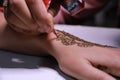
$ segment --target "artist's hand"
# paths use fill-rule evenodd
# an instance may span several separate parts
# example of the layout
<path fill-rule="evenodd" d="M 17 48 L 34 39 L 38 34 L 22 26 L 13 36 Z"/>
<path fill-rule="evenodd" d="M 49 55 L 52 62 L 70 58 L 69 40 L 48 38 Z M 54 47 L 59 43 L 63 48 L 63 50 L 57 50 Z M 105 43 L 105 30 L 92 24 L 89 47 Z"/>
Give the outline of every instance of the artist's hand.
<path fill-rule="evenodd" d="M 57 13 L 59 9 L 60 5 L 56 5 L 54 4 L 55 2 L 53 3 L 53 0 L 52 3 L 53 4 L 55 5 L 56 6 L 50 6 L 49 13 L 48 10 L 48 4 L 50 4 L 45 2 L 50 0 L 43 0 L 45 1 L 41 0 L 9 0 L 9 5 L 6 11 L 6 8 L 5 10 L 5 14 L 8 24 L 11 25 L 11 28 L 18 32 L 30 35 L 37 35 L 41 33 L 48 33 L 52 31 L 53 29 L 54 22 L 53 21 L 53 15 L 57 14 Z M 46 7 L 45 5 L 46 3 Z"/>

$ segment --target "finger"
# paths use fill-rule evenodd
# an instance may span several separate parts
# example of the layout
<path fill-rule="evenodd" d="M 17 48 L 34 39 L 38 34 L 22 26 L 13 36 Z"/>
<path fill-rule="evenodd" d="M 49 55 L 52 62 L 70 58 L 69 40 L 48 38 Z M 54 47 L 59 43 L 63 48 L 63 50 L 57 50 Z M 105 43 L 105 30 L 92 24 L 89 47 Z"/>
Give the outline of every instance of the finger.
<path fill-rule="evenodd" d="M 49 7 L 48 11 L 52 16 L 56 16 L 60 9 L 60 6 L 62 2 L 61 0 L 52 0 Z"/>
<path fill-rule="evenodd" d="M 97 65 L 99 66 L 95 67 L 103 71 L 112 75 L 120 77 L 120 66 L 119 68 L 117 67 L 112 67 L 101 65 Z"/>
<path fill-rule="evenodd" d="M 92 55 L 91 53 L 92 57 L 92 58 L 89 58 L 89 62 L 90 60 L 91 62 L 94 66 L 98 66 L 100 69 L 99 64 L 101 66 L 102 70 L 106 72 L 116 76 L 120 76 L 120 58 L 119 51 L 118 53 L 116 49 L 114 50 L 115 49 L 111 49 L 111 52 L 109 49 L 109 53 L 107 50 L 103 52 L 107 52 L 105 53 L 97 54 L 98 57 L 97 58 L 93 58 L 93 56 L 96 56 L 94 54 Z"/>
<path fill-rule="evenodd" d="M 9 5 L 10 6 L 10 9 L 23 23 L 26 24 L 29 29 L 35 29 L 35 27 L 37 28 L 37 26 L 34 26 L 33 22 L 32 17 L 28 8 L 26 4 L 25 0 L 10 0 Z M 34 26 L 34 27 L 33 26 Z"/>
<path fill-rule="evenodd" d="M 51 15 L 49 15 L 43 1 L 41 0 L 26 0 L 26 2 L 34 19 L 37 23 L 38 24 L 40 29 L 43 29 L 48 32 L 53 25 L 53 20 Z"/>
<path fill-rule="evenodd" d="M 98 69 L 93 67 L 89 61 L 88 63 L 88 61 L 81 58 L 81 59 L 76 60 L 78 61 L 74 60 L 76 61 L 73 63 L 78 65 L 73 65 L 69 66 L 69 65 L 64 66 L 60 66 L 61 70 L 70 75 L 78 79 L 79 80 L 115 80 L 113 77 L 102 71 Z M 73 59 L 72 63 L 74 61 Z"/>
<path fill-rule="evenodd" d="M 116 80 L 116 79 L 104 72 L 96 68 L 95 68 L 89 64 L 84 64 L 83 70 L 85 71 L 81 74 L 86 78 L 88 78 L 84 80 Z"/>

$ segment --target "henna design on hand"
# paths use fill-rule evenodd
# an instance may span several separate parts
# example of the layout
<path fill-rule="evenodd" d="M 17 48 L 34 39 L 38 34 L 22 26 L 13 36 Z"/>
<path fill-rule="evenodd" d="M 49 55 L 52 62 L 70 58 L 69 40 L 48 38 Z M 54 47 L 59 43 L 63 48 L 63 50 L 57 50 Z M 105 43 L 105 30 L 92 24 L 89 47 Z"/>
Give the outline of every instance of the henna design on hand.
<path fill-rule="evenodd" d="M 80 47 L 90 47 L 97 46 L 102 47 L 113 48 L 115 47 L 104 45 L 102 45 L 94 43 L 89 42 L 79 38 L 68 33 L 64 31 L 57 30 L 57 40 L 63 42 L 61 43 L 67 46 L 74 45 L 76 45 Z"/>

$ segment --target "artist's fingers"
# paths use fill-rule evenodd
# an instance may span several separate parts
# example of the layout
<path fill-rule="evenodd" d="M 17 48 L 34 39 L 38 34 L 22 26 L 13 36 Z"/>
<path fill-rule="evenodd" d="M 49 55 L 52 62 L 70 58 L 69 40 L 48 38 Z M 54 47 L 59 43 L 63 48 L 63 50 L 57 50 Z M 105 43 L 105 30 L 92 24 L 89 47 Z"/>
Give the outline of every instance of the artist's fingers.
<path fill-rule="evenodd" d="M 10 12 L 9 15 L 8 17 L 7 15 L 7 22 L 10 24 L 14 24 L 16 27 L 21 26 L 27 26 L 23 23 L 24 22 L 20 20 L 14 13 Z M 29 28 L 27 27 L 19 27 L 23 29 L 29 30 Z"/>
<path fill-rule="evenodd" d="M 9 8 L 14 14 L 15 15 L 25 24 L 27 25 L 26 28 L 27 27 L 32 30 L 34 30 L 38 27 L 36 26 L 35 25 L 35 24 L 33 20 L 29 10 L 25 1 L 26 0 L 10 0 L 9 4 Z M 11 17 L 11 19 L 12 19 L 12 18 Z M 35 29 L 35 27 L 36 27 L 36 28 Z M 24 27 L 25 27 L 25 26 L 24 26 Z"/>
<path fill-rule="evenodd" d="M 39 33 L 33 30 L 29 29 L 29 27 L 27 27 L 27 25 L 22 22 L 24 21 L 22 21 L 13 13 L 11 11 L 8 17 L 7 21 L 12 29 L 16 31 L 17 32 L 27 35 L 38 35 Z M 24 28 L 24 26 L 25 26 L 25 27 Z"/>
<path fill-rule="evenodd" d="M 12 30 L 13 30 L 20 33 L 25 34 L 26 34 L 26 30 L 28 35 L 29 28 L 27 27 L 26 26 L 17 16 L 13 15 L 9 16 L 13 19 L 12 20 L 10 19 L 7 20 Z M 24 26 L 25 26 L 25 27 L 24 28 Z"/>
<path fill-rule="evenodd" d="M 48 11 L 52 16 L 56 16 L 59 11 L 60 7 L 61 4 L 63 0 L 52 0 L 49 7 Z"/>
<path fill-rule="evenodd" d="M 53 20 L 51 15 L 49 14 L 48 13 L 44 3 L 43 0 L 26 0 L 26 2 L 34 19 L 37 23 L 39 25 L 39 29 L 37 30 L 44 30 L 45 32 L 49 32 L 50 30 L 53 26 Z"/>

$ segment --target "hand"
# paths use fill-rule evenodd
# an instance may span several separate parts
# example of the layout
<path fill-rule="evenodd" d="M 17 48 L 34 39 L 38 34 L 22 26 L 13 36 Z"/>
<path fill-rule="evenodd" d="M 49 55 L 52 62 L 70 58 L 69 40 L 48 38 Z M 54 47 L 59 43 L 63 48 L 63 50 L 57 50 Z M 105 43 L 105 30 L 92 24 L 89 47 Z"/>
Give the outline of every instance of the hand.
<path fill-rule="evenodd" d="M 58 59 L 59 65 L 62 71 L 78 79 L 79 80 L 117 80 L 110 75 L 111 74 L 115 76 L 120 76 L 120 49 L 111 49 L 95 47 L 91 48 L 82 48 L 84 49 L 76 48 L 71 48 L 73 47 L 69 48 L 68 47 L 67 51 L 63 51 L 67 49 L 61 50 L 61 52 L 62 56 Z"/>
<path fill-rule="evenodd" d="M 52 49 L 49 49 L 51 53 L 57 60 L 62 71 L 69 75 L 70 75 L 78 79 L 79 80 L 117 80 L 110 75 L 119 76 L 120 76 L 120 49 L 118 48 L 112 48 L 99 45 L 93 44 L 94 43 L 89 43 L 85 41 L 85 42 L 82 40 L 79 41 L 74 38 L 73 37 L 71 38 L 68 36 L 64 36 L 69 34 L 59 35 L 58 38 L 60 40 L 54 40 L 52 43 Z M 79 42 L 79 47 L 78 45 Z M 71 39 L 73 38 L 73 40 Z M 75 41 L 77 42 L 74 42 Z M 74 43 L 71 43 L 72 42 Z"/>
<path fill-rule="evenodd" d="M 48 10 L 48 4 L 47 4 L 46 3 L 44 4 L 45 1 L 43 3 L 43 0 L 9 0 L 9 7 L 6 11 L 5 9 L 5 13 L 6 19 L 8 23 L 11 27 L 13 29 L 18 32 L 29 35 L 37 35 L 41 33 L 48 33 L 52 31 L 53 29 L 54 24 L 53 20 L 53 16 L 51 15 L 55 15 L 59 10 L 60 5 L 56 5 L 56 7 L 55 8 L 51 6 L 50 5 L 49 12 L 48 12 L 47 8 Z M 54 0 L 50 3 L 55 4 L 55 1 L 54 3 L 52 2 L 56 0 Z M 47 5 L 46 6 L 44 5 L 46 4 Z"/>

